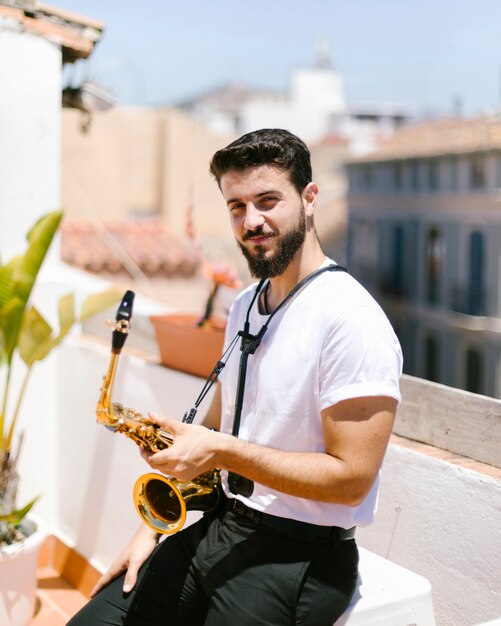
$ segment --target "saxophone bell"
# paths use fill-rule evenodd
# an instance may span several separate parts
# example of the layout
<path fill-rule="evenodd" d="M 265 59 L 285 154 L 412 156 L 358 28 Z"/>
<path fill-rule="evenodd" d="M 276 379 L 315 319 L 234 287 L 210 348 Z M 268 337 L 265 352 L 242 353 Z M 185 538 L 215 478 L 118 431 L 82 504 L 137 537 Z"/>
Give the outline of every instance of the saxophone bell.
<path fill-rule="evenodd" d="M 182 482 L 156 473 L 149 473 L 142 476 L 136 481 L 133 492 L 136 510 L 145 523 L 158 532 L 165 534 L 174 534 L 183 527 L 188 511 L 196 510 L 204 512 L 214 510 L 220 501 L 220 477 L 219 470 L 213 469 L 186 482 Z"/>

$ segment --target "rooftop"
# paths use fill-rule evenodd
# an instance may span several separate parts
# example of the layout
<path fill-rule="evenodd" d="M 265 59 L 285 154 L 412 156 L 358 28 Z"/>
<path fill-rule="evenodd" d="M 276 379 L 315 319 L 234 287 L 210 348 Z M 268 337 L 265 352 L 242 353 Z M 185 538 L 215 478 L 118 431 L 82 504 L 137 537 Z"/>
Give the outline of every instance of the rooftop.
<path fill-rule="evenodd" d="M 64 221 L 61 232 L 61 259 L 71 266 L 96 273 L 108 272 L 115 274 L 127 274 L 133 277 L 139 275 L 173 277 L 191 277 L 196 273 L 199 263 L 198 258 L 189 243 L 174 235 L 168 228 L 165 222 L 158 218 L 134 220 L 119 219 L 104 221 Z"/>
<path fill-rule="evenodd" d="M 100 40 L 104 30 L 103 22 L 31 0 L 0 0 L 0 19 L 4 18 L 16 21 L 24 31 L 40 35 L 61 45 L 64 63 L 71 63 L 80 58 L 87 58 L 91 53 L 94 47 Z"/>
<path fill-rule="evenodd" d="M 396 132 L 393 137 L 383 142 L 380 148 L 373 152 L 360 158 L 353 160 L 352 163 L 363 163 L 389 161 L 400 159 L 409 159 L 483 152 L 494 150 L 501 150 L 501 118 L 498 114 L 465 120 L 454 118 L 406 125 Z"/>
<path fill-rule="evenodd" d="M 181 109 L 189 111 L 205 106 L 214 107 L 221 111 L 237 114 L 241 106 L 255 98 L 282 95 L 278 92 L 267 89 L 254 87 L 239 83 L 229 82 L 230 83 L 221 84 L 202 93 L 186 99 L 177 103 L 176 106 Z"/>

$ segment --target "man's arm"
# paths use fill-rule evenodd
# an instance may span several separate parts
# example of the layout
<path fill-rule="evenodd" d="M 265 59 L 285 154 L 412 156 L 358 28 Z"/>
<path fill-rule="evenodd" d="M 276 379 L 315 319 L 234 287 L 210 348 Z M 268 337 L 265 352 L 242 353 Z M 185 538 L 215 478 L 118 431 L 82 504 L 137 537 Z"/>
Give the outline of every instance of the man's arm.
<path fill-rule="evenodd" d="M 207 428 L 216 430 L 220 430 L 221 412 L 222 408 L 221 401 L 221 385 L 219 381 L 216 384 L 214 393 L 209 408 L 202 421 L 201 424 Z"/>
<path fill-rule="evenodd" d="M 284 493 L 315 500 L 351 505 L 357 505 L 366 497 L 377 475 L 391 434 L 397 403 L 393 398 L 379 396 L 358 398 L 340 402 L 322 411 L 322 421 L 326 451 L 317 453 L 284 451 L 241 440 L 230 435 L 209 431 L 205 427 L 177 423 L 165 418 L 157 417 L 159 423 L 174 432 L 174 444 L 168 449 L 155 454 L 143 453 L 152 468 L 185 481 L 213 467 L 229 470 Z"/>

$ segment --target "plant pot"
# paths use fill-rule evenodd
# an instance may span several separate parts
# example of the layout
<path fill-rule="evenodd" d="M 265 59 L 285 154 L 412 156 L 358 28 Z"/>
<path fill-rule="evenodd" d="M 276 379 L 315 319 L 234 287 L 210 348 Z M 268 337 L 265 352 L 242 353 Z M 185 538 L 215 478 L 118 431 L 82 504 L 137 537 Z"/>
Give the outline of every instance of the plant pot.
<path fill-rule="evenodd" d="M 32 519 L 23 521 L 22 528 L 28 536 L 24 541 L 0 548 L 0 625 L 5 626 L 28 626 L 33 616 L 35 605 L 37 582 L 36 574 L 39 552 L 46 535 Z"/>
<path fill-rule="evenodd" d="M 211 318 L 210 322 L 202 327 L 196 325 L 199 319 L 196 315 L 182 314 L 170 314 L 149 317 L 154 327 L 162 365 L 167 367 L 204 378 L 208 377 L 221 356 L 223 347 L 225 323 L 221 320 Z"/>

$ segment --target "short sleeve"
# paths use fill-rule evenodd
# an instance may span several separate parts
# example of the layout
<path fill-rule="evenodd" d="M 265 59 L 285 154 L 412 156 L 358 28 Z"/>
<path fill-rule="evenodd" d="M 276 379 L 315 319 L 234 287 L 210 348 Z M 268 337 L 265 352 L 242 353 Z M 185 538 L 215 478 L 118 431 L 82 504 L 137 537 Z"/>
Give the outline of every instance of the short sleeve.
<path fill-rule="evenodd" d="M 402 372 L 402 352 L 397 338 L 390 323 L 381 309 L 375 306 L 357 306 L 342 313 L 334 322 L 323 343 L 320 361 L 319 383 L 320 405 L 322 410 L 343 400 L 367 396 L 389 396 L 400 402 L 399 380 Z"/>

